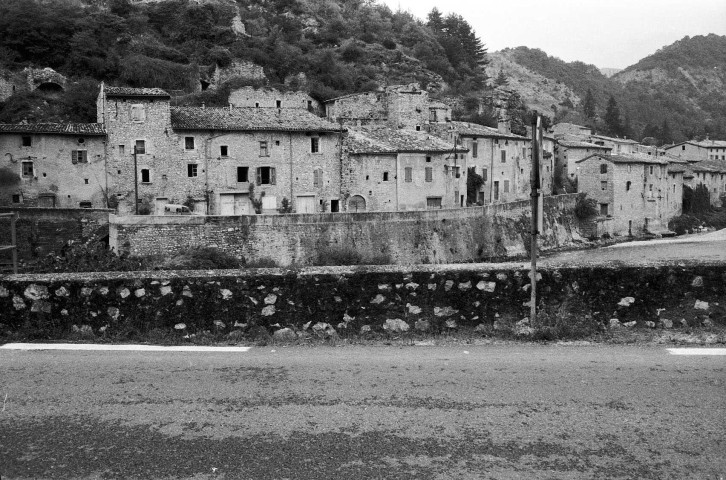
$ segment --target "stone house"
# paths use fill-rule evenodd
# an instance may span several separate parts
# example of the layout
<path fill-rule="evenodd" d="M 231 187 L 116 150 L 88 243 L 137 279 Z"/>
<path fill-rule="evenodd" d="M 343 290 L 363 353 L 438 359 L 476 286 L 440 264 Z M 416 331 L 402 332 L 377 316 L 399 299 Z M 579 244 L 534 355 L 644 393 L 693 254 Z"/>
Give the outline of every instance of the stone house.
<path fill-rule="evenodd" d="M 559 139 L 565 136 L 575 136 L 584 139 L 588 137 L 592 134 L 592 129 L 589 127 L 574 124 L 565 122 L 562 122 L 552 125 L 551 129 L 553 136 Z"/>
<path fill-rule="evenodd" d="M 429 120 L 431 115 L 428 92 L 420 88 L 417 83 L 406 85 L 399 85 L 387 87 L 381 91 L 358 93 L 338 97 L 325 102 L 325 109 L 326 117 L 329 121 L 349 126 L 384 125 L 393 128 L 406 128 L 420 131 Z M 445 109 L 436 107 L 434 111 L 437 116 L 441 114 L 445 117 Z M 446 121 L 443 119 L 437 121 Z"/>
<path fill-rule="evenodd" d="M 105 171 L 106 132 L 101 124 L 55 123 L 34 124 L 0 124 L 0 205 L 40 207 L 87 208 L 105 208 L 107 189 Z"/>
<path fill-rule="evenodd" d="M 345 143 L 345 153 L 343 163 L 343 190 L 347 198 L 347 210 L 351 212 L 358 211 L 396 211 L 453 208 L 466 205 L 466 151 L 428 133 L 382 127 L 361 127 L 349 130 Z"/>
<path fill-rule="evenodd" d="M 268 87 L 255 88 L 250 86 L 237 89 L 230 92 L 229 101 L 230 105 L 234 107 L 277 108 L 286 108 L 301 109 L 316 113 L 323 111 L 322 104 L 313 98 L 305 92 L 299 91 L 282 91 Z"/>
<path fill-rule="evenodd" d="M 711 205 L 719 207 L 722 206 L 722 198 L 726 193 L 726 163 L 719 160 L 704 160 L 700 161 L 688 161 L 685 174 L 685 181 L 687 186 L 694 189 L 700 185 L 705 186 L 709 193 Z"/>
<path fill-rule="evenodd" d="M 675 156 L 703 160 L 718 160 L 726 163 L 726 141 L 720 140 L 708 140 L 698 141 L 693 140 L 662 147 L 667 153 Z"/>
<path fill-rule="evenodd" d="M 599 146 L 610 147 L 612 155 L 629 155 L 637 153 L 637 148 L 638 142 L 630 139 L 611 137 L 600 135 L 589 135 L 589 142 Z"/>
<path fill-rule="evenodd" d="M 134 156 L 137 166 L 139 201 L 158 215 L 167 203 L 192 203 L 195 212 L 220 215 L 251 214 L 255 212 L 253 201 L 260 202 L 259 208 L 265 213 L 275 213 L 285 197 L 298 212 L 320 211 L 323 205 L 333 210 L 339 208 L 340 147 L 338 127 L 302 109 L 170 107 L 168 94 L 161 90 L 102 87 L 98 101 L 98 118 L 105 123 L 108 134 L 108 187 L 119 199 L 119 213 L 134 213 Z M 250 196 L 250 186 L 256 191 Z"/>
<path fill-rule="evenodd" d="M 506 124 L 502 123 L 499 129 L 466 122 L 452 121 L 444 124 L 433 124 L 429 126 L 431 132 L 450 142 L 455 143 L 468 152 L 463 154 L 467 167 L 473 167 L 475 172 L 483 177 L 484 182 L 477 193 L 477 199 L 467 199 L 472 203 L 484 204 L 515 201 L 529 198 L 531 191 L 530 183 L 531 165 L 531 140 L 508 131 Z"/>
<path fill-rule="evenodd" d="M 558 140 L 555 153 L 555 169 L 562 177 L 574 181 L 578 176 L 579 161 L 594 154 L 609 154 L 611 151 L 611 147 L 573 139 L 566 138 Z"/>
<path fill-rule="evenodd" d="M 671 166 L 666 159 L 645 155 L 633 155 L 627 156 L 596 153 L 577 161 L 579 171 L 578 184 L 578 192 L 583 193 L 597 202 L 600 217 L 612 218 L 612 232 L 616 235 L 638 235 L 644 233 L 656 234 L 664 232 L 669 219 L 681 214 L 682 204 L 683 169 L 681 163 L 675 163 Z"/>

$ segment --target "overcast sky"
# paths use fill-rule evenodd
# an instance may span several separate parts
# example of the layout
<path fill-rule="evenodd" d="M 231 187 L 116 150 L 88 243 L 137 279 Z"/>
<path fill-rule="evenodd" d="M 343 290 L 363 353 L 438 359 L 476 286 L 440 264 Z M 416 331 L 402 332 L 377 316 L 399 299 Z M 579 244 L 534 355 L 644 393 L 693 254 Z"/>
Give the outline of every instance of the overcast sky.
<path fill-rule="evenodd" d="M 685 36 L 704 35 L 710 33 L 726 36 L 726 0 L 510 0 L 502 1 L 480 0 L 378 0 L 396 11 L 399 7 L 424 20 L 434 6 L 445 14 L 453 12 L 462 15 L 472 26 L 490 51 L 495 51 L 510 47 L 524 46 L 541 49 L 550 55 L 566 61 L 578 60 L 604 68 L 624 68 Z"/>

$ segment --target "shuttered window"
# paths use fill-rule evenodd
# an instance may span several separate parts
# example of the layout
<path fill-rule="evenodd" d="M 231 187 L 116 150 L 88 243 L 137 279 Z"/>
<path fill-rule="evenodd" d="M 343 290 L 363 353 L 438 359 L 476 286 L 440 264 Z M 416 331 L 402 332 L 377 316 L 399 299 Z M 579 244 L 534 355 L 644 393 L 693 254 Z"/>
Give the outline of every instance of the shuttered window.
<path fill-rule="evenodd" d="M 405 182 L 412 182 L 412 167 L 405 167 Z"/>
<path fill-rule="evenodd" d="M 263 185 L 267 184 L 276 185 L 276 172 L 274 167 L 258 167 L 256 171 L 256 181 L 257 185 Z"/>
<path fill-rule="evenodd" d="M 87 151 L 85 150 L 72 150 L 71 153 L 71 159 L 73 164 L 82 163 L 87 163 Z"/>
<path fill-rule="evenodd" d="M 433 168 L 431 167 L 426 167 L 425 170 L 425 181 L 428 182 L 432 182 L 433 180 Z"/>
<path fill-rule="evenodd" d="M 314 187 L 322 187 L 323 185 L 323 170 L 319 168 L 314 170 L 313 183 Z"/>

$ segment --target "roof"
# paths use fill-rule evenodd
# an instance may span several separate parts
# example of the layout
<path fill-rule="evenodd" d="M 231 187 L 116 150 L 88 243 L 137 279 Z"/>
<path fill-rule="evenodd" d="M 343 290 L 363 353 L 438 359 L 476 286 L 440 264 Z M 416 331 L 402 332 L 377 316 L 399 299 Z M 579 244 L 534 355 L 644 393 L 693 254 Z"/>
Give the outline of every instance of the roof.
<path fill-rule="evenodd" d="M 722 173 L 726 173 L 726 162 L 721 161 L 707 160 L 703 160 L 703 161 L 691 163 L 688 167 L 694 172 L 701 172 Z"/>
<path fill-rule="evenodd" d="M 611 150 L 613 148 L 608 146 L 597 145 L 592 143 L 581 141 L 577 141 L 559 140 L 558 143 L 563 146 L 567 148 L 590 148 L 607 150 Z"/>
<path fill-rule="evenodd" d="M 455 151 L 463 153 L 469 150 L 445 141 L 429 133 L 410 130 L 396 129 L 381 127 L 364 127 L 350 130 L 346 141 L 349 153 L 354 154 L 385 154 L 408 153 L 446 153 Z"/>
<path fill-rule="evenodd" d="M 617 164 L 645 164 L 668 165 L 668 161 L 664 159 L 650 155 L 644 154 L 618 155 L 614 155 L 595 153 L 575 162 L 580 163 L 596 157 Z"/>
<path fill-rule="evenodd" d="M 614 143 L 637 144 L 638 142 L 634 140 L 625 138 L 610 137 L 602 135 L 590 135 L 591 138 L 603 139 L 604 140 L 614 142 Z"/>
<path fill-rule="evenodd" d="M 125 87 L 105 86 L 103 87 L 106 97 L 147 97 L 170 98 L 170 95 L 165 91 L 159 88 L 137 88 Z"/>
<path fill-rule="evenodd" d="M 429 104 L 429 108 L 447 109 L 451 108 L 450 106 L 442 102 L 430 102 Z"/>
<path fill-rule="evenodd" d="M 176 130 L 212 130 L 235 131 L 292 131 L 337 132 L 342 130 L 339 126 L 302 109 L 287 109 L 244 107 L 207 108 L 201 107 L 171 107 L 171 125 Z"/>
<path fill-rule="evenodd" d="M 459 121 L 451 121 L 449 123 L 451 127 L 459 136 L 474 137 L 481 137 L 500 138 L 518 140 L 530 141 L 530 139 L 526 137 L 511 133 L 506 133 L 500 132 L 495 128 L 477 124 Z"/>
<path fill-rule="evenodd" d="M 671 145 L 661 147 L 667 150 L 678 147 L 683 145 L 688 144 L 696 146 L 703 148 L 726 148 L 726 141 L 722 140 L 703 140 L 701 141 L 690 140 Z"/>
<path fill-rule="evenodd" d="M 22 133 L 49 134 L 68 135 L 103 136 L 107 134 L 102 123 L 20 123 L 18 124 L 0 124 L 0 133 Z"/>

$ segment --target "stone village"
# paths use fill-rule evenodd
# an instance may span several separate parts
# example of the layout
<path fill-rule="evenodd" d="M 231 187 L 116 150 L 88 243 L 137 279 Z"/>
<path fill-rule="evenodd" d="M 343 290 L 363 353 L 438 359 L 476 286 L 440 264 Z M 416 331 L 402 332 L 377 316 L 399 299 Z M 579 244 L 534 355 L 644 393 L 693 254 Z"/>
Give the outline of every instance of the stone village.
<path fill-rule="evenodd" d="M 166 206 L 184 204 L 196 215 L 231 216 L 286 213 L 395 212 L 451 209 L 528 200 L 530 195 L 531 137 L 511 133 L 506 110 L 500 110 L 498 128 L 452 120 L 451 107 L 433 100 L 417 84 L 390 86 L 380 90 L 335 98 L 321 104 L 304 93 L 247 87 L 231 92 L 228 108 L 172 107 L 170 94 L 160 89 L 115 87 L 101 84 L 97 101 L 97 124 L 0 124 L 0 168 L 16 180 L 0 186 L 0 207 L 115 208 L 118 215 L 148 214 L 163 215 Z M 669 219 L 681 214 L 683 186 L 705 185 L 715 206 L 726 191 L 726 141 L 690 141 L 661 148 L 641 145 L 632 140 L 595 135 L 588 128 L 570 124 L 557 124 L 544 136 L 541 175 L 544 195 L 558 195 L 558 184 L 569 184 L 597 202 L 599 211 L 595 234 L 635 235 L 664 233 Z M 484 180 L 473 199 L 467 195 L 467 177 L 472 171 Z"/>

